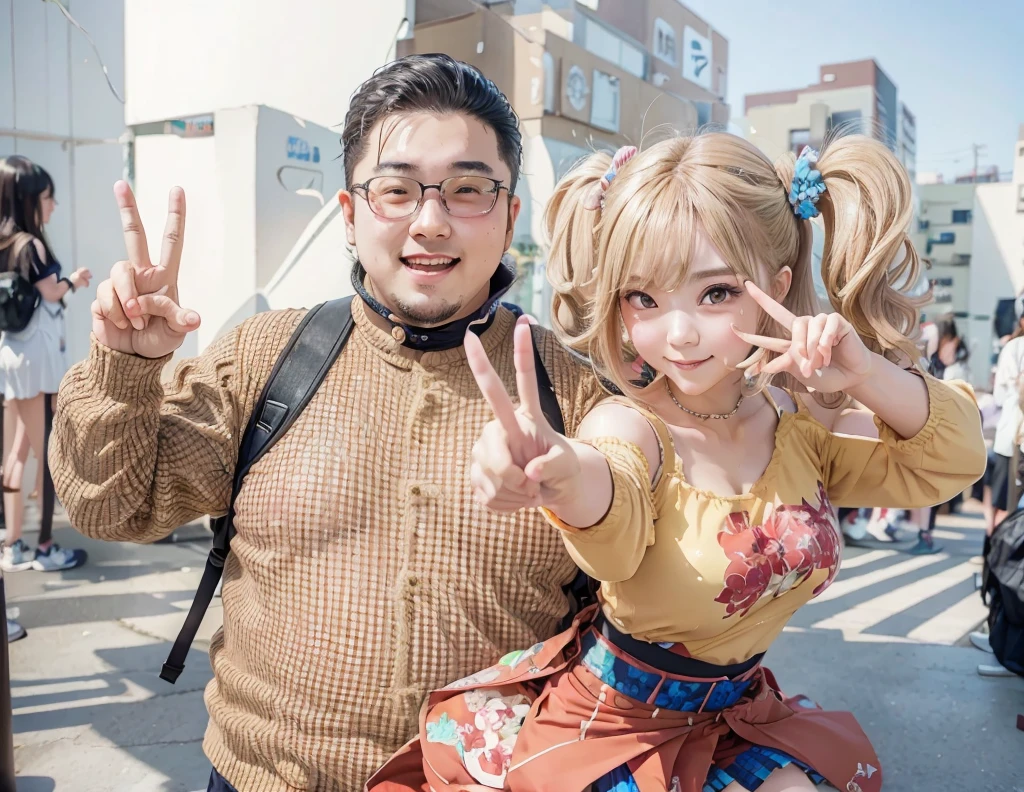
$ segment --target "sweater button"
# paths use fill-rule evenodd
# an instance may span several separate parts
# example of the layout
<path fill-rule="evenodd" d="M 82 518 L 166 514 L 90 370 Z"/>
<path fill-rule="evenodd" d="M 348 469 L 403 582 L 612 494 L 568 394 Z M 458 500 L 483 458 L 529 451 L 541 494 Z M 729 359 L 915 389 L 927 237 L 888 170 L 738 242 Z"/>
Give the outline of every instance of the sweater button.
<path fill-rule="evenodd" d="M 400 327 L 392 327 L 391 336 L 399 343 L 404 343 L 406 338 L 406 334 L 404 330 Z"/>

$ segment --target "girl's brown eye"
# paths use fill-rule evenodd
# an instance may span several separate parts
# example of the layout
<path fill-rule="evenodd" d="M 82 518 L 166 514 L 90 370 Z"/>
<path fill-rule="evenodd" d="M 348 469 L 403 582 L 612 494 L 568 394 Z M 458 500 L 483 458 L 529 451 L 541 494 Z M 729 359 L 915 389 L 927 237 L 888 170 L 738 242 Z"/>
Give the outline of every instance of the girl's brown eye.
<path fill-rule="evenodd" d="M 648 309 L 657 307 L 657 303 L 648 294 L 638 291 L 633 291 L 626 295 L 627 303 L 632 307 L 638 309 Z"/>

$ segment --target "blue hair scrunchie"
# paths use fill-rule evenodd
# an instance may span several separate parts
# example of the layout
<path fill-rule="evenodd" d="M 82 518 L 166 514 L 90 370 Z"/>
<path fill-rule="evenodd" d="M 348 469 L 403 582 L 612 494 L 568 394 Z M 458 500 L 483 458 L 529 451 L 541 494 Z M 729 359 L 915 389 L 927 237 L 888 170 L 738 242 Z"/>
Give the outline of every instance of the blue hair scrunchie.
<path fill-rule="evenodd" d="M 794 213 L 803 220 L 811 219 L 817 217 L 820 213 L 816 205 L 821 194 L 827 190 L 819 170 L 811 167 L 818 162 L 818 152 L 809 146 L 805 146 L 797 159 L 793 181 L 790 187 L 789 200 L 794 209 Z"/>

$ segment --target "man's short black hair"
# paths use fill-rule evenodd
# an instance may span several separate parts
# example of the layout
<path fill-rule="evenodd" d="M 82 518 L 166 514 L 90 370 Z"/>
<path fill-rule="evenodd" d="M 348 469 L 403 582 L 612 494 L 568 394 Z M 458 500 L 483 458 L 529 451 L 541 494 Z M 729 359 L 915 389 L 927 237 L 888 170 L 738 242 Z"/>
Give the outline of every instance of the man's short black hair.
<path fill-rule="evenodd" d="M 475 67 L 444 54 L 424 54 L 408 56 L 394 61 L 375 72 L 353 95 L 345 121 L 342 139 L 346 184 L 352 185 L 355 165 L 366 154 L 368 133 L 385 115 L 405 112 L 462 113 L 474 118 L 494 130 L 497 138 L 499 155 L 511 172 L 510 194 L 514 192 L 519 176 L 522 157 L 522 142 L 518 117 L 506 96 Z"/>

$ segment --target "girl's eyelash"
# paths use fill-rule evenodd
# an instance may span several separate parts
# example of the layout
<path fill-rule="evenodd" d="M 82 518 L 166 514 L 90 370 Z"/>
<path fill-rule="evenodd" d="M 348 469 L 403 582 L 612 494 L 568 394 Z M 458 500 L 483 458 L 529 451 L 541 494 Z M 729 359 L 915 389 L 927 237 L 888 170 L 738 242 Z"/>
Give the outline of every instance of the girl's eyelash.
<path fill-rule="evenodd" d="M 716 284 L 705 290 L 701 297 L 701 301 L 709 294 L 715 291 L 722 290 L 728 292 L 730 295 L 735 296 L 742 294 L 742 290 L 737 287 L 727 284 Z"/>

